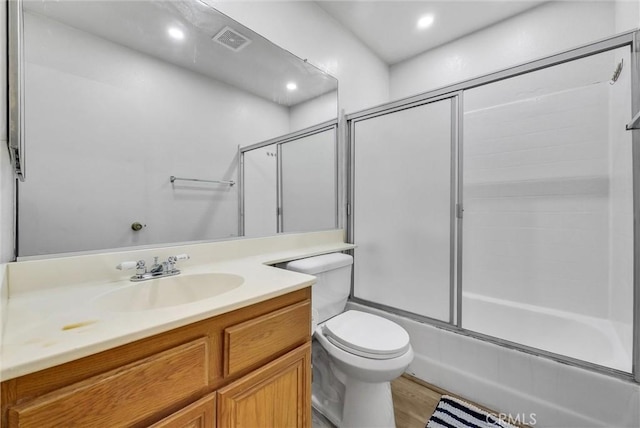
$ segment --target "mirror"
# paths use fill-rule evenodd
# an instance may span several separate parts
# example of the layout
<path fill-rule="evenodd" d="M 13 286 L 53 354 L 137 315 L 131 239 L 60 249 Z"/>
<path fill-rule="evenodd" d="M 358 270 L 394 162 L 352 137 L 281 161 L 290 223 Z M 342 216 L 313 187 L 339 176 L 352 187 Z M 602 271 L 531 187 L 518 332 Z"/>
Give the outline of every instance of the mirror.
<path fill-rule="evenodd" d="M 337 119 L 337 80 L 199 1 L 23 1 L 23 131 L 26 178 L 18 187 L 18 257 L 230 238 L 242 235 L 239 149 Z M 323 171 L 335 180 L 335 169 Z M 312 146 L 303 157 L 314 157 Z"/>

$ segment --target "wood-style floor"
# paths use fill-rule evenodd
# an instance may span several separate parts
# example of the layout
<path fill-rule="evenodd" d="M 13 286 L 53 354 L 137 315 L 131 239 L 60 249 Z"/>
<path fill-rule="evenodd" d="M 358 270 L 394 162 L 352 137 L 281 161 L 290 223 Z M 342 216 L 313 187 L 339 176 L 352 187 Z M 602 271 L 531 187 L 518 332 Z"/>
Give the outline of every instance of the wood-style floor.
<path fill-rule="evenodd" d="M 477 407 L 495 415 L 498 413 L 458 395 L 449 392 L 407 375 L 404 375 L 391 382 L 391 384 L 396 424 L 396 428 L 424 428 L 428 420 L 434 412 L 439 401 L 442 395 L 450 395 L 461 399 Z M 525 425 L 514 424 L 522 428 L 529 428 Z"/>
<path fill-rule="evenodd" d="M 419 383 L 415 380 L 405 376 L 402 376 L 391 382 L 396 424 L 396 428 L 425 428 L 426 423 L 434 411 L 444 391 L 436 391 L 435 388 Z"/>

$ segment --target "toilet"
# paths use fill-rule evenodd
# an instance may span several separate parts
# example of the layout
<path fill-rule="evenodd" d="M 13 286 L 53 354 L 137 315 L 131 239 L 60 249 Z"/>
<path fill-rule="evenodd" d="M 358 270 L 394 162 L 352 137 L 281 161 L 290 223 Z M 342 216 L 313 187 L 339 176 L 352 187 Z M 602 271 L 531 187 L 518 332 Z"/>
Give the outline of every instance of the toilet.
<path fill-rule="evenodd" d="M 403 373 L 412 361 L 414 356 L 407 332 L 398 324 L 376 315 L 354 310 L 344 311 L 350 292 L 353 257 L 339 252 L 292 261 L 286 264 L 286 269 L 316 276 L 318 281 L 312 286 L 313 334 L 312 362 L 313 368 L 312 402 L 314 407 L 337 427 L 395 427 L 395 423 L 390 382 Z"/>

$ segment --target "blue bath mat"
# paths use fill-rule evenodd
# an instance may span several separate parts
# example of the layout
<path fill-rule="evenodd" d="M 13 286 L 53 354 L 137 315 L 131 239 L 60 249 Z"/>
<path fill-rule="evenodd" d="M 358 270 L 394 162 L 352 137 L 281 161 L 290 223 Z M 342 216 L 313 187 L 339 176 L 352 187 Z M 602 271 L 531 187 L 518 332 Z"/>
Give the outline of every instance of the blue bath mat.
<path fill-rule="evenodd" d="M 497 417 L 466 402 L 451 396 L 443 395 L 438 404 L 435 411 L 427 423 L 426 428 L 518 428 L 513 425 L 502 420 Z"/>

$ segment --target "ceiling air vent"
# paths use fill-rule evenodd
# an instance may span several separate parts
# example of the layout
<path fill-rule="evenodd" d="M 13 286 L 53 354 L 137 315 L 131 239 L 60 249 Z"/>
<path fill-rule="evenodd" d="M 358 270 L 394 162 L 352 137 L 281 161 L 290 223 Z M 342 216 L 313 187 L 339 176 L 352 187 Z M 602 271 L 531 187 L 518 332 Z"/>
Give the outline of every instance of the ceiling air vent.
<path fill-rule="evenodd" d="M 242 49 L 252 42 L 251 40 L 227 26 L 228 27 L 223 28 L 220 32 L 213 37 L 213 40 L 236 52 L 240 51 Z"/>

